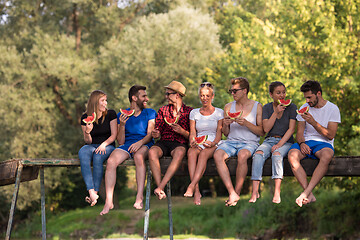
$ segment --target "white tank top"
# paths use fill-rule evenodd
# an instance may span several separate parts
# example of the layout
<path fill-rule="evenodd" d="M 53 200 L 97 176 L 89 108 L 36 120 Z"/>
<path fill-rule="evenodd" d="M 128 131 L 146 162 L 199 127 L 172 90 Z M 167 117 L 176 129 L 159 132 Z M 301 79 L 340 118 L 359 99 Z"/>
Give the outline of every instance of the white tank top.
<path fill-rule="evenodd" d="M 260 137 L 252 132 L 246 127 L 239 124 L 235 122 L 234 122 L 230 124 L 230 131 L 227 139 L 229 140 L 233 140 L 240 141 L 246 143 L 253 143 L 258 144 L 260 140 Z M 245 118 L 246 120 L 255 125 L 257 125 L 256 123 L 257 109 L 258 102 L 256 100 L 250 113 Z M 230 110 L 230 112 L 235 113 L 236 111 L 236 103 L 237 102 L 233 101 Z"/>

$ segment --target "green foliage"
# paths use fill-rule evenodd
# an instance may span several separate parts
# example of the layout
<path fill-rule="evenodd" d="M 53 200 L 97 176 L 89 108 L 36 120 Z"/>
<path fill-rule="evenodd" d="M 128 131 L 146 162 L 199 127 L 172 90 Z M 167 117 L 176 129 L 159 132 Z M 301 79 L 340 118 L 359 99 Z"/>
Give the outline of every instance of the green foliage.
<path fill-rule="evenodd" d="M 359 152 L 356 146 L 359 138 L 359 118 L 358 114 L 359 90 L 359 58 L 359 25 L 353 19 L 359 19 L 360 15 L 358 9 L 360 2 L 356 0 L 351 2 L 337 1 L 332 2 L 291 0 L 283 2 L 273 1 L 260 8 L 250 6 L 259 6 L 256 1 L 246 1 L 242 4 L 234 4 L 220 9 L 216 12 L 215 19 L 221 27 L 220 36 L 223 46 L 227 49 L 226 54 L 216 59 L 203 78 L 214 82 L 219 86 L 229 86 L 229 79 L 239 76 L 244 76 L 249 79 L 251 88 L 249 97 L 264 104 L 270 101 L 267 88 L 271 81 L 283 81 L 287 87 L 287 93 L 296 105 L 300 106 L 305 102 L 299 89 L 303 82 L 310 79 L 319 81 L 322 85 L 324 98 L 333 102 L 339 106 L 342 116 L 342 120 L 335 141 L 335 149 L 337 155 L 357 154 Z M 219 91 L 224 105 L 229 99 L 225 96 L 225 89 Z"/>
<path fill-rule="evenodd" d="M 125 97 L 130 86 L 134 84 L 142 84 L 148 86 L 148 92 L 151 97 L 150 105 L 155 109 L 163 105 L 165 99 L 161 90 L 165 86 L 173 80 L 182 81 L 187 88 L 187 96 L 184 102 L 198 102 L 197 91 L 197 87 L 200 82 L 200 77 L 204 70 L 210 59 L 220 51 L 217 34 L 218 27 L 213 22 L 209 15 L 200 13 L 199 11 L 184 7 L 180 7 L 165 14 L 152 14 L 141 18 L 133 24 L 127 27 L 121 39 L 114 37 L 101 48 L 101 54 L 99 58 L 100 68 L 98 78 L 103 79 L 101 87 L 115 97 L 114 101 L 118 104 L 118 108 L 128 105 L 128 101 Z"/>

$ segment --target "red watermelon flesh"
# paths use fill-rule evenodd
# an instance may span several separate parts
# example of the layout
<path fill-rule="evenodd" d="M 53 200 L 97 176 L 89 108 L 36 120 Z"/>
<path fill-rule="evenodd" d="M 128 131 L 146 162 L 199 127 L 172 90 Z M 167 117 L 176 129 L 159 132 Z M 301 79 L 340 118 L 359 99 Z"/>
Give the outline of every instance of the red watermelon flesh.
<path fill-rule="evenodd" d="M 206 136 L 195 137 L 194 139 L 196 143 L 196 144 L 200 145 L 206 142 L 204 141 L 207 141 L 208 137 L 208 136 L 209 135 L 204 135 Z"/>
<path fill-rule="evenodd" d="M 286 100 L 282 99 L 280 99 L 279 98 L 278 103 L 281 104 L 286 107 L 290 105 L 292 101 L 291 99 Z"/>
<path fill-rule="evenodd" d="M 235 112 L 237 113 L 232 113 L 229 111 L 228 110 L 227 114 L 230 118 L 231 119 L 235 120 L 236 118 L 240 118 L 242 116 L 243 112 L 244 111 Z"/>
<path fill-rule="evenodd" d="M 179 119 L 179 115 L 175 118 L 170 118 L 164 117 L 164 121 L 169 125 L 176 124 L 177 123 Z"/>
<path fill-rule="evenodd" d="M 128 117 L 132 116 L 135 112 L 134 108 L 133 110 L 130 110 L 120 109 L 120 113 L 123 114 L 127 115 Z"/>
<path fill-rule="evenodd" d="M 299 110 L 296 110 L 299 115 L 300 113 L 300 115 L 305 113 L 306 112 L 310 111 L 309 110 L 309 106 L 307 106 Z"/>
<path fill-rule="evenodd" d="M 83 119 L 83 122 L 87 124 L 89 123 L 93 123 L 96 119 L 96 114 L 95 111 L 92 115 L 87 117 L 88 118 Z"/>

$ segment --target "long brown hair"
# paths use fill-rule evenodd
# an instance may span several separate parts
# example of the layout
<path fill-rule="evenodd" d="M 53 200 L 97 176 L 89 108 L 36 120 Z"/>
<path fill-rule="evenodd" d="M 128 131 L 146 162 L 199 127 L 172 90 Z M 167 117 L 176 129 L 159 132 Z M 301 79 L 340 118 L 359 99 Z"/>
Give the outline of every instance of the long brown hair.
<path fill-rule="evenodd" d="M 90 95 L 88 101 L 85 114 L 86 113 L 89 116 L 93 114 L 94 112 L 97 114 L 99 108 L 98 103 L 99 105 L 99 99 L 104 96 L 107 96 L 107 94 L 101 90 L 94 90 Z M 102 115 L 102 122 L 101 122 L 102 124 L 104 120 L 107 113 L 107 109 L 106 108 Z M 97 116 L 95 121 L 98 125 L 98 121 Z"/>

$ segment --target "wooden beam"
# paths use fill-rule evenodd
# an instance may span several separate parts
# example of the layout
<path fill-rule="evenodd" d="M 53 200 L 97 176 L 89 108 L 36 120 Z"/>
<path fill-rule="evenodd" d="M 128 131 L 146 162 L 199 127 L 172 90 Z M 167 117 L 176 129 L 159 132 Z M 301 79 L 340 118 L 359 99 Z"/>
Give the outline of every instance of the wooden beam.
<path fill-rule="evenodd" d="M 76 158 L 43 158 L 39 159 L 23 158 L 21 159 L 13 159 L 0 162 L 0 186 L 11 184 L 15 183 L 17 166 L 20 162 L 23 166 L 23 172 L 21 178 L 21 182 L 37 179 L 40 167 L 80 167 L 80 160 Z M 326 176 L 360 176 L 360 156 L 338 156 L 333 158 L 329 166 Z M 312 159 L 303 159 L 301 163 L 305 170 L 308 176 L 311 176 L 318 163 L 318 160 Z M 207 167 L 204 175 L 211 176 L 217 176 L 218 174 L 213 158 L 207 162 Z M 178 170 L 175 175 L 178 176 L 188 176 L 187 158 L 184 158 Z M 236 158 L 228 158 L 227 163 L 231 175 L 235 175 L 237 160 Z M 271 176 L 271 159 L 266 159 L 263 170 L 263 176 Z M 171 157 L 165 157 L 161 159 L 161 169 L 162 173 L 165 173 L 171 161 Z M 288 160 L 285 157 L 284 162 L 284 176 L 293 176 Z M 135 166 L 133 159 L 128 159 L 119 167 Z M 251 176 L 252 159 L 248 159 L 248 171 L 247 175 Z"/>

